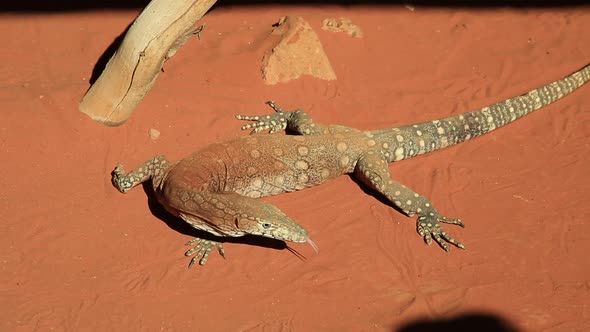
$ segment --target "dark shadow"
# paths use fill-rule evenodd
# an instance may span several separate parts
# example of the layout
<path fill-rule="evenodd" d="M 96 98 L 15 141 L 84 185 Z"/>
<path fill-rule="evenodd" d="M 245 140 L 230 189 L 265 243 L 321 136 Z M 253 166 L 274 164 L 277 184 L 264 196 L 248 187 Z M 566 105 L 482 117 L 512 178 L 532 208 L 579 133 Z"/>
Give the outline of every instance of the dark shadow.
<path fill-rule="evenodd" d="M 447 319 L 432 319 L 426 318 L 417 320 L 406 324 L 396 329 L 392 329 L 392 332 L 470 332 L 474 331 L 481 332 L 518 332 L 519 330 L 509 322 L 493 314 L 477 312 L 473 312 L 460 315 L 456 317 Z"/>
<path fill-rule="evenodd" d="M 105 50 L 98 59 L 92 71 L 91 78 L 90 76 L 89 83 L 91 85 L 95 83 L 95 82 L 102 73 L 107 64 L 110 59 L 115 53 L 119 47 L 122 42 L 124 37 L 131 26 L 133 22 L 131 22 L 124 30 L 119 36 L 118 35 Z"/>
<path fill-rule="evenodd" d="M 19 1 L 0 1 L 0 12 L 20 12 L 24 13 L 29 12 L 45 12 L 49 13 L 60 12 L 86 11 L 93 10 L 135 10 L 143 8 L 151 1 L 149 0 L 89 0 L 85 1 L 75 0 L 51 0 L 47 1 L 39 0 L 23 0 Z"/>
<path fill-rule="evenodd" d="M 347 174 L 351 180 L 357 184 L 365 194 L 372 196 L 378 200 L 380 202 L 385 205 L 389 206 L 397 211 L 403 215 L 403 212 L 396 206 L 391 202 L 382 194 L 376 190 L 369 187 L 360 180 L 357 178 L 352 174 Z"/>
<path fill-rule="evenodd" d="M 410 4 L 416 6 L 461 7 L 503 7 L 507 6 L 514 7 L 559 7 L 584 5 L 588 2 L 581 0 L 563 0 L 559 1 L 551 0 L 482 0 L 478 1 L 460 0 L 380 0 L 364 1 L 360 0 L 354 1 L 334 0 L 314 1 L 310 0 L 302 1 L 283 0 L 279 1 L 263 0 L 248 1 L 244 0 L 219 0 L 213 7 L 238 6 L 275 5 L 316 5 L 320 4 L 327 5 L 351 6 L 362 5 L 401 5 Z M 55 0 L 51 1 L 33 0 L 10 1 L 6 0 L 0 2 L 0 12 L 26 13 L 31 12 L 64 12 L 98 10 L 135 10 L 144 8 L 150 1 L 146 0 L 88 0 L 84 1 L 74 0 Z"/>
<path fill-rule="evenodd" d="M 152 214 L 159 219 L 166 223 L 168 227 L 177 232 L 190 236 L 223 243 L 236 243 L 262 247 L 271 249 L 280 250 L 287 249 L 300 259 L 304 259 L 304 257 L 292 248 L 288 247 L 284 241 L 277 240 L 260 236 L 248 235 L 240 237 L 219 237 L 204 231 L 196 229 L 191 226 L 186 222 L 179 218 L 174 216 L 167 211 L 158 203 L 152 186 L 151 181 L 145 181 L 142 185 L 147 197 L 148 206 Z"/>

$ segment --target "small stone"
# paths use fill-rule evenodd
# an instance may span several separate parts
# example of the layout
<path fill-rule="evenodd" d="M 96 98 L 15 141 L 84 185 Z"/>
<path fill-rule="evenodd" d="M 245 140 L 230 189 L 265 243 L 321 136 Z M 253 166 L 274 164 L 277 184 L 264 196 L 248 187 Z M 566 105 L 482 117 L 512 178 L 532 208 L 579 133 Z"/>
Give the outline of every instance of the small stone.
<path fill-rule="evenodd" d="M 149 131 L 149 135 L 152 140 L 155 141 L 159 138 L 160 134 L 160 131 L 156 129 L 152 128 L 150 128 Z"/>
<path fill-rule="evenodd" d="M 408 3 L 407 3 L 403 5 L 405 6 L 404 7 L 410 11 L 413 11 L 411 12 L 415 11 L 416 8 L 414 8 L 416 7 Z"/>
<path fill-rule="evenodd" d="M 332 18 L 327 18 L 322 21 L 322 29 L 327 31 L 336 32 L 344 32 L 354 37 L 361 38 L 363 35 L 361 30 L 359 26 L 352 23 L 350 19 L 343 17 L 338 18 L 340 19 Z"/>

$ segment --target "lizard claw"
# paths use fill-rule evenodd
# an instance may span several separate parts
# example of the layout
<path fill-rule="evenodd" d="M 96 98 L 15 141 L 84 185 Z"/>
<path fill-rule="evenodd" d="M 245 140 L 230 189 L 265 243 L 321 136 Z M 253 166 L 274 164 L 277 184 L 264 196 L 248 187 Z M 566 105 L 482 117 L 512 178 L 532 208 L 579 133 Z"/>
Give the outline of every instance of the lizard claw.
<path fill-rule="evenodd" d="M 449 219 L 440 215 L 435 211 L 428 211 L 417 219 L 417 231 L 419 235 L 423 237 L 425 242 L 429 245 L 431 244 L 433 238 L 442 249 L 448 252 L 450 251 L 447 242 L 452 244 L 458 248 L 465 249 L 464 245 L 456 240 L 445 231 L 442 228 L 439 223 L 444 223 L 456 225 L 464 228 L 464 225 L 462 221 L 458 219 Z"/>
<path fill-rule="evenodd" d="M 257 133 L 261 131 L 268 130 L 271 134 L 287 129 L 288 116 L 289 112 L 284 111 L 272 101 L 267 101 L 266 104 L 270 106 L 275 112 L 274 114 L 264 116 L 260 116 L 236 115 L 235 117 L 239 120 L 254 121 L 253 123 L 247 124 L 242 126 L 241 129 L 244 130 L 252 129 L 251 134 Z"/>
<path fill-rule="evenodd" d="M 213 248 L 217 248 L 221 256 L 225 259 L 225 253 L 223 248 L 222 243 L 214 241 L 197 238 L 195 238 L 184 244 L 187 246 L 194 246 L 194 248 L 189 249 L 184 255 L 188 257 L 195 255 L 191 260 L 189 264 L 189 268 L 197 262 L 201 265 L 205 265 L 208 259 L 209 255 Z"/>

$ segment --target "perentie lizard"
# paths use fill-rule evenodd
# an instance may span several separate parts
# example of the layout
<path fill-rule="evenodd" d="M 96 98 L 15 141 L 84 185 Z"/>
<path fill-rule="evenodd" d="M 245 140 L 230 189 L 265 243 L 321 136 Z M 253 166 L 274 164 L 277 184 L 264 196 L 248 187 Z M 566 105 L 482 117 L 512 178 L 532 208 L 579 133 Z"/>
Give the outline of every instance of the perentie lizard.
<path fill-rule="evenodd" d="M 446 218 L 437 211 L 429 200 L 394 180 L 390 176 L 388 163 L 406 159 L 450 146 L 490 132 L 555 101 L 572 92 L 590 79 L 590 64 L 569 76 L 527 93 L 477 110 L 433 121 L 380 130 L 366 131 L 341 126 L 316 124 L 303 110 L 283 111 L 272 102 L 267 102 L 276 112 L 270 116 L 248 116 L 236 115 L 237 119 L 255 121 L 242 127 L 255 133 L 267 129 L 272 134 L 284 129 L 297 135 L 266 135 L 241 137 L 209 145 L 173 165 L 161 154 L 126 174 L 121 165 L 114 168 L 112 182 L 123 193 L 142 182 L 151 179 L 158 201 L 170 212 L 196 228 L 220 236 L 236 237 L 251 234 L 292 242 L 308 242 L 317 250 L 305 229 L 292 220 L 276 207 L 256 198 L 294 191 L 321 184 L 342 174 L 350 173 L 369 187 L 377 191 L 407 216 L 417 215 L 417 232 L 429 245 L 433 238 L 444 250 L 449 251 L 448 242 L 460 248 L 465 247 L 441 228 L 440 223 L 464 226 L 459 219 Z M 224 256 L 223 246 L 218 242 L 196 238 L 186 244 L 195 246 L 186 252 L 187 256 L 195 255 L 189 264 L 205 264 L 212 249 L 216 248 Z"/>

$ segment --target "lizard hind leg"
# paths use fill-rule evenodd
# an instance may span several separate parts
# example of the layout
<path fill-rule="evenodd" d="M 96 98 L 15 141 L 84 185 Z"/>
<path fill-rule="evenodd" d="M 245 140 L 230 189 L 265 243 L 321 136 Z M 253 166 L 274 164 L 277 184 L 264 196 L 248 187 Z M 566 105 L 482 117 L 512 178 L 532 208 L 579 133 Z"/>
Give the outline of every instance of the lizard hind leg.
<path fill-rule="evenodd" d="M 418 215 L 417 224 L 417 232 L 423 238 L 426 243 L 430 245 L 433 239 L 439 244 L 441 248 L 448 252 L 449 248 L 447 242 L 452 244 L 459 248 L 464 249 L 464 245 L 457 241 L 445 231 L 441 227 L 440 223 L 445 223 L 457 225 L 465 227 L 461 220 L 447 218 L 439 214 L 432 205 L 429 200 L 394 180 L 390 176 L 388 165 L 386 160 L 373 151 L 368 151 L 365 155 L 360 158 L 354 171 L 355 177 L 384 196 L 389 201 L 406 215 L 411 216 Z"/>

